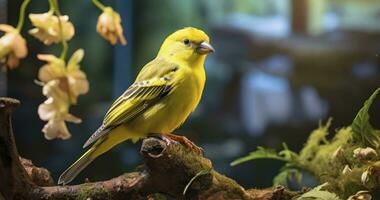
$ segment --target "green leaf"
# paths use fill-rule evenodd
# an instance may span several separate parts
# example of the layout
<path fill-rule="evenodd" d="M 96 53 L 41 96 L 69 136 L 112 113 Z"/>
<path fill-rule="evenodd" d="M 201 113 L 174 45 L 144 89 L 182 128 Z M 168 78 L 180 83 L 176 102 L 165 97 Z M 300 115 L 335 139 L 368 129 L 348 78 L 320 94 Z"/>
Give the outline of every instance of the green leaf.
<path fill-rule="evenodd" d="M 371 145 L 371 146 L 376 148 L 380 147 L 380 135 L 376 130 L 375 132 L 373 128 L 369 121 L 369 117 L 370 117 L 368 112 L 374 100 L 380 91 L 380 87 L 368 98 L 370 99 L 366 100 L 363 106 L 359 111 L 356 116 L 351 125 L 353 133 L 353 138 L 355 141 L 359 141 L 367 145 Z"/>
<path fill-rule="evenodd" d="M 230 164 L 231 166 L 235 166 L 242 163 L 252 160 L 261 159 L 275 159 L 283 161 L 289 161 L 284 157 L 279 155 L 275 150 L 271 149 L 266 149 L 262 147 L 258 146 L 260 147 L 257 147 L 257 150 L 252 152 L 247 156 L 237 159 Z"/>
<path fill-rule="evenodd" d="M 183 194 L 184 195 L 185 195 L 190 185 L 199 177 L 205 175 L 210 174 L 212 170 L 212 168 L 208 168 L 210 169 L 204 169 L 198 172 L 188 183 L 184 189 Z"/>
<path fill-rule="evenodd" d="M 324 191 L 321 189 L 329 184 L 325 183 L 321 185 L 320 185 L 305 193 L 298 197 L 294 198 L 294 200 L 342 200 L 336 194 L 326 191 Z"/>

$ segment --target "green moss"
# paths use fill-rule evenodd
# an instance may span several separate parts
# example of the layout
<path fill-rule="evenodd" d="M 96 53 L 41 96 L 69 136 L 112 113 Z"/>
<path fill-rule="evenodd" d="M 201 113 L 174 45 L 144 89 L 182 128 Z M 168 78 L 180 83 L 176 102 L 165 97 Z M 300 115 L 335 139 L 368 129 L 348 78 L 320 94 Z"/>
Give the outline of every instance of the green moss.
<path fill-rule="evenodd" d="M 338 130 L 333 138 L 328 141 L 324 141 L 324 136 L 328 135 L 326 126 L 318 129 L 312 132 L 311 136 L 302 151 L 303 155 L 308 155 L 301 157 L 300 155 L 301 160 L 310 172 L 312 172 L 321 183 L 327 182 L 330 184 L 325 188 L 335 193 L 344 198 L 355 193 L 359 190 L 369 189 L 361 183 L 361 175 L 366 168 L 368 167 L 366 163 L 353 157 L 353 150 L 361 146 L 359 144 L 352 142 L 352 131 L 351 127 L 342 128 Z M 353 171 L 344 174 L 343 170 L 346 165 Z M 315 142 L 319 140 L 320 144 Z M 320 136 L 317 139 L 316 135 Z M 309 141 L 314 140 L 316 141 Z"/>
<path fill-rule="evenodd" d="M 219 183 L 223 183 L 224 187 L 225 194 L 223 195 L 227 198 L 224 199 L 243 199 L 245 198 L 244 194 L 245 195 L 243 188 L 233 180 L 223 175 L 215 173 L 212 173 L 212 175 L 216 178 Z"/>
<path fill-rule="evenodd" d="M 326 189 L 337 194 L 342 198 L 346 198 L 360 190 L 374 190 L 380 186 L 378 185 L 373 185 L 374 181 L 364 184 L 362 183 L 361 178 L 362 174 L 370 165 L 368 162 L 359 160 L 353 156 L 353 151 L 359 147 L 363 147 L 361 143 L 353 142 L 353 134 L 351 126 L 339 129 L 331 140 L 327 140 L 326 137 L 328 134 L 328 128 L 330 125 L 330 119 L 325 126 L 321 126 L 310 134 L 310 136 L 304 147 L 301 151 L 298 159 L 302 166 L 307 170 L 314 174 L 317 179 L 322 183 L 329 182 L 329 186 Z M 343 170 L 347 165 L 352 171 L 344 174 Z M 380 155 L 379 150 L 378 153 Z"/>
<path fill-rule="evenodd" d="M 149 195 L 149 200 L 151 198 L 155 200 L 167 200 L 166 196 L 162 194 L 158 193 L 153 194 Z"/>
<path fill-rule="evenodd" d="M 318 129 L 314 130 L 310 135 L 307 142 L 305 143 L 304 147 L 301 151 L 299 157 L 300 160 L 307 161 L 313 158 L 320 148 L 322 143 L 323 144 L 327 144 L 329 143 L 326 138 L 326 137 L 329 133 L 328 132 L 328 128 L 330 127 L 332 119 L 330 118 L 326 124 L 325 126 L 320 125 Z"/>
<path fill-rule="evenodd" d="M 93 186 L 89 184 L 83 184 L 78 187 L 80 187 L 79 192 L 76 198 L 78 200 L 85 200 L 91 197 L 91 200 L 104 200 L 111 199 L 111 195 L 108 192 L 108 191 L 103 188 L 98 188 Z"/>
<path fill-rule="evenodd" d="M 332 141 L 324 144 L 322 144 L 315 148 L 312 154 L 316 154 L 314 156 L 307 164 L 310 168 L 309 169 L 316 174 L 322 175 L 322 174 L 327 172 L 331 174 L 331 173 L 336 174 L 340 173 L 343 169 L 345 165 L 346 157 L 344 156 L 346 147 L 349 140 L 349 135 L 350 129 L 345 129 L 343 128 L 338 131 L 337 135 L 339 135 L 339 140 L 334 137 Z M 327 166 L 331 166 L 329 170 L 326 169 Z M 344 134 L 347 137 L 343 137 Z"/>
<path fill-rule="evenodd" d="M 325 125 L 312 132 L 305 146 L 301 152 L 299 157 L 301 165 L 300 166 L 314 174 L 317 179 L 322 183 L 326 182 L 330 184 L 326 188 L 326 189 L 337 194 L 342 198 L 346 198 L 360 190 L 374 190 L 380 186 L 371 182 L 364 184 L 361 181 L 361 175 L 371 164 L 353 157 L 353 151 L 357 148 L 361 147 L 362 144 L 354 143 L 352 139 L 352 131 L 351 127 L 347 127 L 339 129 L 331 140 L 326 140 L 325 137 L 328 133 L 327 128 L 329 124 Z M 343 170 L 347 165 L 352 171 L 344 174 Z"/>

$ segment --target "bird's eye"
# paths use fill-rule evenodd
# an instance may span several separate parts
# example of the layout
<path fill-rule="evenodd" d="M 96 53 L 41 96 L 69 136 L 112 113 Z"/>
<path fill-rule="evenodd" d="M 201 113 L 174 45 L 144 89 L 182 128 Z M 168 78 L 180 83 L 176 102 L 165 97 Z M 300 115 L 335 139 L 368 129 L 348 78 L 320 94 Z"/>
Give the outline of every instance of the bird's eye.
<path fill-rule="evenodd" d="M 184 42 L 185 45 L 189 45 L 190 44 L 190 40 L 189 39 L 185 39 Z"/>

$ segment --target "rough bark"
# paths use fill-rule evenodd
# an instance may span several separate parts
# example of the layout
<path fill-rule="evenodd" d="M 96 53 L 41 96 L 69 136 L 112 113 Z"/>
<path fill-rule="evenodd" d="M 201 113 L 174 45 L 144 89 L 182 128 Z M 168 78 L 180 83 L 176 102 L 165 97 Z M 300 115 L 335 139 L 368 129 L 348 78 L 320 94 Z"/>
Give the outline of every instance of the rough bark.
<path fill-rule="evenodd" d="M 31 161 L 19 157 L 13 136 L 11 124 L 11 116 L 12 109 L 20 103 L 16 100 L 7 98 L 0 98 L 0 198 L 9 199 L 87 199 L 95 200 L 100 199 L 145 199 L 150 195 L 150 199 L 154 199 L 153 194 L 160 193 L 171 197 L 175 199 L 204 199 L 211 200 L 236 199 L 259 200 L 287 200 L 296 194 L 286 190 L 282 187 L 272 188 L 261 190 L 254 189 L 246 190 L 233 180 L 215 171 L 212 167 L 211 161 L 199 154 L 186 148 L 180 144 L 176 143 L 167 144 L 164 140 L 156 137 L 150 137 L 144 140 L 141 149 L 141 153 L 144 157 L 144 164 L 135 172 L 127 173 L 118 177 L 105 181 L 86 183 L 78 185 L 64 186 L 55 186 L 48 170 L 41 168 L 35 167 Z M 196 178 L 191 184 L 185 194 L 183 194 L 186 186 L 193 177 L 202 170 L 210 170 L 210 172 Z"/>
<path fill-rule="evenodd" d="M 11 120 L 11 114 L 14 108 L 20 104 L 18 100 L 7 98 L 1 98 L 0 101 L 0 181 L 0 193 L 3 198 L 8 199 L 12 199 L 17 193 L 21 189 L 28 189 L 32 186 L 32 182 L 20 162 L 12 131 Z"/>

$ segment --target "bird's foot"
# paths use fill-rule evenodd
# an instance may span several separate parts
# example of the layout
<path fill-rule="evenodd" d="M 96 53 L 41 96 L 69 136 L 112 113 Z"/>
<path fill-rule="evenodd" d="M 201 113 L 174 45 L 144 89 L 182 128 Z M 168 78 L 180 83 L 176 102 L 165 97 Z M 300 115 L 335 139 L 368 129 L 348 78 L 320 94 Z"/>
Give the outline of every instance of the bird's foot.
<path fill-rule="evenodd" d="M 177 135 L 169 133 L 161 135 L 167 140 L 174 141 L 180 143 L 186 147 L 196 152 L 201 155 L 203 155 L 203 149 L 195 144 L 190 140 L 184 136 Z"/>
<path fill-rule="evenodd" d="M 175 144 L 179 143 L 178 142 L 174 140 L 170 139 L 172 138 L 165 137 L 166 134 L 153 133 L 155 134 L 151 134 L 148 136 L 155 137 L 156 137 L 164 141 L 168 147 L 169 146 Z"/>
<path fill-rule="evenodd" d="M 152 134 L 149 136 L 157 137 L 164 141 L 168 147 L 169 146 L 175 144 L 181 143 L 181 144 L 190 149 L 201 155 L 203 155 L 203 149 L 195 144 L 190 140 L 184 136 L 181 136 L 169 133 L 164 134 L 160 134 L 154 133 L 156 134 Z"/>

